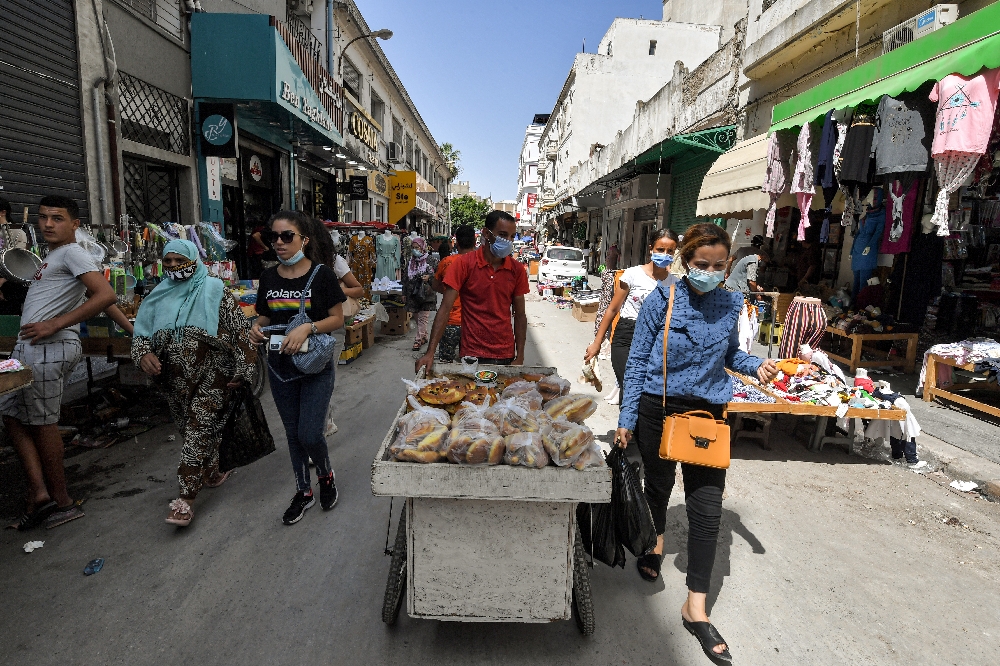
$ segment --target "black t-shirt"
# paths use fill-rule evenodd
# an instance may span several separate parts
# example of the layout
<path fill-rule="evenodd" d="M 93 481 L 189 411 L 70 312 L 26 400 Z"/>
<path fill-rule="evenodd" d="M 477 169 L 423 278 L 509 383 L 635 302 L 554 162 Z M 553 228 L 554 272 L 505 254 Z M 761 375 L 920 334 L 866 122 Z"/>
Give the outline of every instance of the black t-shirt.
<path fill-rule="evenodd" d="M 313 266 L 305 275 L 295 279 L 286 279 L 278 275 L 276 266 L 264 271 L 259 282 L 256 309 L 259 315 L 269 318 L 270 325 L 287 325 L 298 312 L 302 292 L 313 270 Z M 321 265 L 305 297 L 306 313 L 314 323 L 329 317 L 329 309 L 339 303 L 343 303 L 346 298 L 332 269 L 325 265 Z M 291 355 L 269 352 L 268 357 L 269 366 L 281 378 L 287 380 L 302 376 L 294 366 Z"/>

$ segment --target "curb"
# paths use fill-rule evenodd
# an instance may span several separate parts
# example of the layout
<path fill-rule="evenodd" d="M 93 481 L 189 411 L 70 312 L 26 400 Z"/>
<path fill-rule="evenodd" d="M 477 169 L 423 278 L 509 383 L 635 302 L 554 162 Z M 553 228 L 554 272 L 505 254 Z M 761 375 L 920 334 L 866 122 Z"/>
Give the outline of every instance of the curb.
<path fill-rule="evenodd" d="M 922 434 L 916 438 L 921 451 L 936 460 L 939 464 L 942 472 L 953 479 L 970 480 L 979 484 L 979 489 L 996 499 L 1000 499 L 1000 465 L 954 446 L 930 435 Z"/>

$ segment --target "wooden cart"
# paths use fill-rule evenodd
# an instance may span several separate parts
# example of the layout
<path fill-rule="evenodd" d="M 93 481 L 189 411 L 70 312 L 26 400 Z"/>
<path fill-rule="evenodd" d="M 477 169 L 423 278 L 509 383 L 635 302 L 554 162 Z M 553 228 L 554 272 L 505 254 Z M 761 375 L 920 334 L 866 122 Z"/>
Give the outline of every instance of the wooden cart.
<path fill-rule="evenodd" d="M 1000 409 L 992 405 L 974 399 L 956 391 L 975 390 L 995 392 L 1000 391 L 997 385 L 982 381 L 970 383 L 959 383 L 953 384 L 946 389 L 938 388 L 937 367 L 941 365 L 951 366 L 957 369 L 971 372 L 975 370 L 975 363 L 959 364 L 953 359 L 940 356 L 936 354 L 930 354 L 927 359 L 923 389 L 923 401 L 932 402 L 936 397 L 955 402 L 969 408 L 1000 418 Z"/>
<path fill-rule="evenodd" d="M 383 606 L 383 622 L 395 623 L 405 595 L 409 617 L 452 621 L 545 622 L 575 618 L 581 631 L 588 635 L 594 632 L 594 617 L 588 566 L 574 516 L 578 502 L 607 503 L 611 495 L 611 472 L 607 467 L 581 470 L 551 466 L 540 469 L 509 466 L 464 466 L 447 463 L 426 464 L 390 462 L 388 448 L 396 436 L 399 418 L 405 413 L 405 404 L 400 409 L 381 446 L 372 467 L 372 491 L 375 496 L 406 497 L 398 525 Z M 554 368 L 479 366 L 507 376 L 524 372 L 551 374 Z M 438 364 L 437 369 L 442 374 L 458 373 L 461 365 Z"/>
<path fill-rule="evenodd" d="M 825 350 L 828 356 L 833 359 L 849 366 L 851 374 L 855 374 L 858 367 L 869 368 L 886 367 L 901 368 L 908 374 L 914 371 L 919 334 L 915 333 L 857 333 L 851 334 L 829 325 L 825 331 L 835 337 L 845 338 L 851 341 L 852 347 L 850 358 Z M 879 354 L 885 356 L 883 360 L 865 361 L 861 360 L 864 343 L 907 340 L 907 352 L 905 358 L 893 357 L 888 354 Z"/>

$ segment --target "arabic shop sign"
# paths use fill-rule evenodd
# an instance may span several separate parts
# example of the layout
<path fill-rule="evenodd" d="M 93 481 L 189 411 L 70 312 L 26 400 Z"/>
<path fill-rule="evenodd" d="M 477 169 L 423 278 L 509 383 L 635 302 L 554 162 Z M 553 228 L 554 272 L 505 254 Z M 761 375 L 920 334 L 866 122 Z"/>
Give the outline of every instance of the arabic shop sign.
<path fill-rule="evenodd" d="M 280 93 L 279 98 L 290 106 L 304 114 L 310 121 L 328 131 L 333 131 L 335 127 L 332 121 L 321 106 L 312 104 L 303 96 L 295 92 L 290 84 L 281 80 Z"/>
<path fill-rule="evenodd" d="M 397 171 L 395 176 L 389 176 L 389 222 L 393 224 L 397 223 L 416 206 L 416 171 Z"/>

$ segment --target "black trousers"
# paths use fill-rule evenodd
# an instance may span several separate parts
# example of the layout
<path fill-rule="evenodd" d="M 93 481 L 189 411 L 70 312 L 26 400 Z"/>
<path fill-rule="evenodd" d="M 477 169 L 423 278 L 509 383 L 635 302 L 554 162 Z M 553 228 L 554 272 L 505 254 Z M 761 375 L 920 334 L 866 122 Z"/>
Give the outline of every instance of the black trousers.
<path fill-rule="evenodd" d="M 713 568 L 720 526 L 726 470 L 681 463 L 688 527 L 688 559 L 687 586 L 691 592 L 708 593 Z M 721 420 L 724 405 L 712 404 L 700 399 L 684 399 L 668 397 L 665 412 L 662 407 L 662 396 L 642 393 L 634 436 L 643 462 L 645 495 L 650 508 L 658 536 L 665 531 L 667 507 L 675 479 L 676 462 L 664 460 L 659 457 L 659 448 L 663 427 L 663 418 L 667 415 L 695 410 L 706 410 Z"/>
<path fill-rule="evenodd" d="M 621 318 L 616 325 L 611 345 L 611 361 L 617 381 L 622 393 L 624 394 L 624 377 L 634 333 L 635 320 Z"/>

